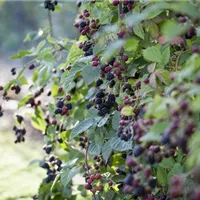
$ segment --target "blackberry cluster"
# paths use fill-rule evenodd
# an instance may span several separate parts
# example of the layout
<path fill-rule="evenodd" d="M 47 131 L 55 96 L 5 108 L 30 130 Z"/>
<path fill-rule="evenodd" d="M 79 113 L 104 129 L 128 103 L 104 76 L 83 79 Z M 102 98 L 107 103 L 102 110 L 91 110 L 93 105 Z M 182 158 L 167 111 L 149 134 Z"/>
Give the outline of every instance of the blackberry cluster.
<path fill-rule="evenodd" d="M 53 149 L 52 145 L 46 145 L 43 147 L 43 151 L 44 150 L 46 154 L 50 154 Z"/>
<path fill-rule="evenodd" d="M 100 19 L 89 19 L 90 14 L 88 10 L 84 10 L 83 13 L 84 14 L 79 15 L 79 19 L 74 25 L 79 31 L 82 35 L 87 36 L 88 40 L 83 42 L 79 43 L 78 47 L 84 51 L 84 56 L 88 56 L 93 55 L 93 49 L 95 42 L 92 38 L 91 40 L 92 35 L 98 31 L 100 27 L 99 20 Z"/>
<path fill-rule="evenodd" d="M 24 137 L 26 133 L 26 132 L 25 128 L 19 128 L 15 126 L 13 128 L 14 133 L 15 131 L 16 138 L 15 143 L 20 143 L 25 141 L 25 137 Z"/>
<path fill-rule="evenodd" d="M 161 143 L 166 145 L 170 148 L 174 148 L 178 146 L 184 153 L 188 153 L 188 142 L 191 137 L 195 131 L 196 126 L 195 122 L 191 120 L 192 118 L 193 113 L 192 112 L 187 101 L 184 100 L 179 103 L 179 108 L 177 109 L 171 109 L 171 113 L 173 117 L 173 119 L 171 123 L 167 129 L 166 129 L 161 137 Z M 181 135 L 179 129 L 180 127 L 184 127 L 183 133 Z"/>
<path fill-rule="evenodd" d="M 140 164 L 139 163 L 132 155 L 128 155 L 126 159 L 126 163 L 130 171 L 127 173 L 125 178 L 123 182 L 124 184 L 123 191 L 128 194 L 129 193 L 133 193 L 134 197 L 136 198 L 140 197 L 144 199 L 153 199 L 153 197 L 151 194 L 157 184 L 157 182 L 156 178 L 152 176 L 152 172 L 150 167 L 148 166 L 144 166 Z"/>
<path fill-rule="evenodd" d="M 79 48 L 83 50 L 84 51 L 84 55 L 85 57 L 88 56 L 93 55 L 93 50 L 94 44 L 89 40 L 87 41 L 86 41 L 82 43 L 82 41 L 79 45 Z"/>
<path fill-rule="evenodd" d="M 121 115 L 120 125 L 118 129 L 118 134 L 117 132 L 118 138 L 119 136 L 121 140 L 128 141 L 130 138 L 131 140 L 131 138 L 133 134 L 133 128 L 132 130 L 130 126 L 129 125 L 129 124 L 132 120 L 132 117 L 125 116 Z"/>
<path fill-rule="evenodd" d="M 48 175 L 45 180 L 46 183 L 51 183 L 49 182 L 54 181 L 57 175 L 62 169 L 62 161 L 60 159 L 53 156 L 51 156 L 48 160 L 48 161 L 41 163 L 41 167 L 47 170 L 47 175 Z"/>
<path fill-rule="evenodd" d="M 86 148 L 86 147 L 88 143 L 88 138 L 84 136 L 84 132 L 80 134 L 79 141 L 80 142 L 79 145 L 82 149 Z"/>
<path fill-rule="evenodd" d="M 15 143 L 17 143 L 24 142 L 25 140 L 24 135 L 25 137 L 26 132 L 25 128 L 23 128 L 21 127 L 23 122 L 24 120 L 24 118 L 20 115 L 16 115 L 15 117 L 17 122 L 20 126 L 20 127 L 14 126 L 13 129 L 15 132 L 16 138 Z"/>
<path fill-rule="evenodd" d="M 57 0 L 56 0 L 52 2 L 52 0 L 45 0 L 44 4 L 44 8 L 50 10 L 54 11 L 55 10 L 55 6 L 58 4 Z"/>
<path fill-rule="evenodd" d="M 21 87 L 17 85 L 15 85 L 10 88 L 12 89 L 10 90 L 15 91 L 15 94 L 19 94 L 21 90 Z"/>
<path fill-rule="evenodd" d="M 128 56 L 124 55 L 120 55 L 119 59 L 117 60 L 116 58 L 112 58 L 107 64 L 103 65 L 100 66 L 100 72 L 101 76 L 107 78 L 105 79 L 109 81 L 109 86 L 112 88 L 115 84 L 115 80 L 113 79 L 117 78 L 118 80 L 122 80 L 126 71 L 126 67 L 124 65 L 127 60 L 128 60 Z"/>
<path fill-rule="evenodd" d="M 63 116 L 66 115 L 64 116 L 69 116 L 70 112 L 70 111 L 72 108 L 72 104 L 68 102 L 71 100 L 71 96 L 69 95 L 67 95 L 65 99 L 61 99 L 63 98 L 57 100 L 56 104 L 56 108 L 57 107 L 54 111 L 55 114 L 59 114 Z"/>
<path fill-rule="evenodd" d="M 99 192 L 103 191 L 103 187 L 104 188 L 102 184 L 101 183 L 101 182 L 103 178 L 101 174 L 99 173 L 95 174 L 92 174 L 86 177 L 86 181 L 85 188 L 87 190 L 89 190 L 94 194 L 98 192 Z"/>
<path fill-rule="evenodd" d="M 89 19 L 90 13 L 89 14 L 88 10 L 84 10 L 83 14 L 79 15 L 79 21 L 74 24 L 74 25 L 79 31 L 82 35 L 92 36 L 90 35 L 92 35 L 96 32 L 97 32 L 100 26 L 99 21 L 98 19 Z"/>
<path fill-rule="evenodd" d="M 12 68 L 11 70 L 11 74 L 14 75 L 16 75 L 16 68 Z"/>
<path fill-rule="evenodd" d="M 116 101 L 115 103 L 116 98 L 114 94 L 110 94 L 106 95 L 104 91 L 105 90 L 99 90 L 96 94 L 96 96 L 94 100 L 96 105 L 96 107 L 98 110 L 98 115 L 100 116 L 104 116 L 109 113 L 112 108 L 116 107 Z"/>

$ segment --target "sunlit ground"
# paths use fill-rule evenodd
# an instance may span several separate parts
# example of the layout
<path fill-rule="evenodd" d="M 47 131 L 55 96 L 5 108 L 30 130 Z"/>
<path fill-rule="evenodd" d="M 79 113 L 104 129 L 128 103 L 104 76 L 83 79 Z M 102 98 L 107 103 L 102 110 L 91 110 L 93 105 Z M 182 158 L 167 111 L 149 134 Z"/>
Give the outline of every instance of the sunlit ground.
<path fill-rule="evenodd" d="M 38 166 L 38 162 L 35 160 L 41 159 L 43 154 L 42 149 L 42 143 L 37 142 L 33 141 L 27 141 L 22 144 L 14 144 L 15 137 L 13 133 L 9 132 L 4 132 L 0 131 L 0 153 L 1 157 L 0 164 L 0 200 L 32 200 L 31 196 L 37 193 L 37 190 L 40 183 L 45 175 L 45 171 Z"/>

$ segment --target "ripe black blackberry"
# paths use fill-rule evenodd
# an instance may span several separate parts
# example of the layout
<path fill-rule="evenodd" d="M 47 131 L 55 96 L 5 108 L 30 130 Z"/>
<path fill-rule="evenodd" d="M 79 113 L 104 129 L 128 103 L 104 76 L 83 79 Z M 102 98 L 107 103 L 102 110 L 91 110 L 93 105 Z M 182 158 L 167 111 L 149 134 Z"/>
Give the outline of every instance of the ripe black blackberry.
<path fill-rule="evenodd" d="M 58 3 L 57 1 L 52 2 L 51 0 L 45 0 L 44 4 L 44 8 L 50 10 L 54 11 L 55 9 L 55 5 L 59 4 Z"/>
<path fill-rule="evenodd" d="M 109 83 L 109 87 L 112 88 L 113 88 L 113 87 L 115 84 L 116 83 L 115 80 L 111 80 Z"/>
<path fill-rule="evenodd" d="M 134 153 L 135 157 L 137 157 L 143 153 L 144 149 L 142 146 L 138 145 L 136 145 L 133 150 L 133 155 Z"/>
<path fill-rule="evenodd" d="M 92 106 L 92 104 L 88 103 L 86 106 L 87 109 L 89 110 Z"/>
<path fill-rule="evenodd" d="M 114 94 L 109 94 L 108 96 L 108 100 L 111 102 L 115 102 L 116 99 Z"/>
<path fill-rule="evenodd" d="M 129 83 L 125 83 L 123 87 L 123 91 L 128 90 L 132 89 L 131 88 L 131 85 Z"/>
<path fill-rule="evenodd" d="M 131 187 L 133 180 L 133 175 L 130 173 L 129 173 L 124 180 L 124 182 L 126 185 L 130 185 Z"/>
<path fill-rule="evenodd" d="M 145 190 L 144 186 L 137 186 L 134 190 L 134 196 L 139 197 L 143 196 L 145 194 Z"/>
<path fill-rule="evenodd" d="M 95 101 L 96 104 L 101 104 L 102 102 L 102 98 L 96 98 Z"/>
<path fill-rule="evenodd" d="M 54 114 L 61 114 L 62 110 L 62 109 L 59 108 L 54 110 Z"/>
<path fill-rule="evenodd" d="M 112 58 L 111 59 L 108 63 L 108 65 L 112 65 L 112 67 L 116 59 L 114 57 Z"/>
<path fill-rule="evenodd" d="M 71 110 L 72 108 L 72 104 L 71 103 L 67 103 L 66 106 L 68 110 Z"/>
<path fill-rule="evenodd" d="M 102 98 L 106 95 L 105 94 L 102 90 L 100 90 L 96 93 L 96 97 L 101 98 Z"/>
<path fill-rule="evenodd" d="M 112 81 L 110 80 L 114 79 L 114 75 L 110 72 L 106 74 L 106 78 L 108 81 Z"/>
<path fill-rule="evenodd" d="M 13 129 L 15 132 L 16 138 L 15 143 L 18 143 L 26 141 L 25 140 L 24 135 L 25 137 L 26 131 L 24 128 L 17 128 L 15 125 Z"/>
<path fill-rule="evenodd" d="M 24 118 L 22 116 L 18 115 L 16 115 L 17 120 L 19 124 L 21 124 Z"/>
<path fill-rule="evenodd" d="M 15 75 L 16 73 L 16 68 L 12 68 L 11 71 L 12 75 Z"/>
<path fill-rule="evenodd" d="M 45 162 L 40 165 L 40 166 L 45 169 L 49 169 L 49 164 Z"/>
<path fill-rule="evenodd" d="M 64 106 L 64 102 L 62 100 L 58 100 L 56 104 L 57 108 L 62 108 Z"/>
<path fill-rule="evenodd" d="M 122 13 L 125 14 L 129 12 L 128 8 L 125 6 L 122 8 Z"/>
<path fill-rule="evenodd" d="M 56 175 L 52 173 L 53 174 L 49 174 L 47 178 L 45 180 L 46 183 L 49 183 L 55 179 Z"/>
<path fill-rule="evenodd" d="M 96 82 L 96 87 L 98 87 L 103 84 L 103 81 L 100 79 L 99 78 Z"/>

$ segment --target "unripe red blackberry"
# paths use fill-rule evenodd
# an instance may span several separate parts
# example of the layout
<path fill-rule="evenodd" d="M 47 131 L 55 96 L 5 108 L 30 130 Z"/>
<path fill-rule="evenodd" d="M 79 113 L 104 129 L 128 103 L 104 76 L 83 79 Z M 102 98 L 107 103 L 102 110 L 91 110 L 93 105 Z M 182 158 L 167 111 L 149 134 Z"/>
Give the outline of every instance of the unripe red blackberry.
<path fill-rule="evenodd" d="M 120 1 L 118 0 L 113 0 L 113 5 L 115 6 L 119 5 Z"/>
<path fill-rule="evenodd" d="M 137 163 L 130 154 L 129 156 L 128 154 L 126 161 L 126 165 L 129 167 L 133 167 L 137 165 Z"/>
<path fill-rule="evenodd" d="M 200 46 L 196 45 L 192 45 L 191 50 L 193 53 L 200 53 Z"/>
<path fill-rule="evenodd" d="M 58 93 L 61 93 L 63 90 L 63 88 L 61 87 L 58 88 Z"/>
<path fill-rule="evenodd" d="M 32 64 L 29 66 L 29 70 L 31 70 L 35 68 L 35 66 L 36 65 Z"/>

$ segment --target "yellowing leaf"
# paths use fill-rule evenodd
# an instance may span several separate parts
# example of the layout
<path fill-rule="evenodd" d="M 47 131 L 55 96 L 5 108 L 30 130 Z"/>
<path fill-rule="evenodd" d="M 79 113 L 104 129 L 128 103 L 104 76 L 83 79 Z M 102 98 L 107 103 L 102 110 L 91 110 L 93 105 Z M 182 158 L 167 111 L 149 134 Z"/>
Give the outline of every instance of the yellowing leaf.
<path fill-rule="evenodd" d="M 123 109 L 121 111 L 122 114 L 126 116 L 130 116 L 134 114 L 133 113 L 134 108 L 130 106 L 127 106 L 123 107 Z"/>

